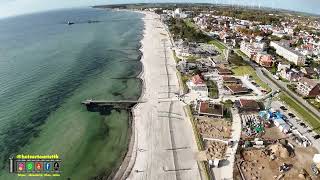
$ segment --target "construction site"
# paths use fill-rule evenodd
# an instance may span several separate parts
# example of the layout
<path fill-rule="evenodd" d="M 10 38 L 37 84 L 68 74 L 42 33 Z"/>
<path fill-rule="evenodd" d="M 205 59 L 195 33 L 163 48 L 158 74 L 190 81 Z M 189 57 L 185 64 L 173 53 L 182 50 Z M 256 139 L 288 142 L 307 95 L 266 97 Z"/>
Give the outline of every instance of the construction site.
<path fill-rule="evenodd" d="M 275 179 L 279 180 L 284 179 L 319 179 L 318 175 L 319 173 L 318 168 L 320 164 L 320 159 L 317 155 L 318 151 L 313 145 L 310 138 L 306 137 L 303 132 L 298 131 L 296 127 L 291 123 L 289 119 L 294 119 L 291 117 L 287 117 L 290 112 L 287 108 L 282 105 L 278 106 L 274 106 L 274 101 L 276 102 L 277 93 L 273 93 L 265 99 L 264 107 L 262 111 L 242 111 L 241 114 L 242 131 L 236 156 L 236 160 L 234 168 L 234 179 L 250 180 Z"/>

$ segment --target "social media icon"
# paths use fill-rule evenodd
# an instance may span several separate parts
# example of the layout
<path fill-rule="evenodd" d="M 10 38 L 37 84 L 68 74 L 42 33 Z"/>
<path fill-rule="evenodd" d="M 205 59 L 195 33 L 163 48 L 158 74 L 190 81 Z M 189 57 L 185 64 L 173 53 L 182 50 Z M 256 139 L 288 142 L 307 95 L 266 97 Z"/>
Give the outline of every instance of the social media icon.
<path fill-rule="evenodd" d="M 53 167 L 53 168 L 55 171 L 59 171 L 60 166 L 59 162 L 54 162 Z"/>
<path fill-rule="evenodd" d="M 41 162 L 37 162 L 35 166 L 36 170 L 38 170 L 38 171 L 42 170 L 42 163 Z"/>
<path fill-rule="evenodd" d="M 28 171 L 33 171 L 34 166 L 34 162 L 27 162 L 26 167 Z"/>
<path fill-rule="evenodd" d="M 46 162 L 45 164 L 44 162 L 44 167 L 45 171 L 50 171 L 51 169 L 51 163 L 50 162 Z"/>
<path fill-rule="evenodd" d="M 25 163 L 23 162 L 19 162 L 18 165 L 18 170 L 20 171 L 24 171 L 25 169 Z"/>

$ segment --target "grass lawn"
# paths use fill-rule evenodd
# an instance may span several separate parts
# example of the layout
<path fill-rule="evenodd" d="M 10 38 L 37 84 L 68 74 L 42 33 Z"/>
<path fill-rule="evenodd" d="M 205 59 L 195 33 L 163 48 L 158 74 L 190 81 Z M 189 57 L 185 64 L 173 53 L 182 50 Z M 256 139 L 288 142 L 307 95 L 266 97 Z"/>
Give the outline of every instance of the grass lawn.
<path fill-rule="evenodd" d="M 320 127 L 320 120 L 319 120 L 311 114 L 303 107 L 293 99 L 285 94 L 283 93 L 281 93 L 279 97 L 283 101 L 289 106 L 297 112 L 300 116 L 301 117 L 312 126 L 315 130 L 315 131 L 319 133 L 320 131 L 318 128 Z"/>
<path fill-rule="evenodd" d="M 314 99 L 308 99 L 307 101 L 316 108 L 318 109 L 319 112 L 320 110 L 320 102 L 318 102 Z"/>
<path fill-rule="evenodd" d="M 181 73 L 177 71 L 177 74 L 180 80 L 179 79 L 179 83 L 182 83 L 180 85 L 182 86 L 184 94 L 185 93 L 189 92 L 188 91 L 188 88 L 186 82 L 192 77 L 190 76 L 181 74 Z"/>
<path fill-rule="evenodd" d="M 176 56 L 176 52 L 174 50 L 173 53 L 174 59 L 176 62 L 177 63 L 181 61 L 181 59 Z"/>
<path fill-rule="evenodd" d="M 247 57 L 247 58 L 249 57 L 245 54 L 239 49 L 238 48 L 235 52 L 239 55 L 243 57 Z"/>
<path fill-rule="evenodd" d="M 226 49 L 225 45 L 223 45 L 220 41 L 216 40 L 212 40 L 207 43 L 210 44 L 211 44 L 217 47 L 220 51 L 221 52 L 223 52 L 224 49 Z"/>
<path fill-rule="evenodd" d="M 210 81 L 207 82 L 207 84 L 209 92 L 209 96 L 210 98 L 214 98 L 215 99 L 219 97 L 219 92 L 216 82 L 210 80 Z"/>
<path fill-rule="evenodd" d="M 199 59 L 197 56 L 191 55 L 188 57 L 187 56 L 187 60 L 186 58 L 187 62 L 191 62 L 192 63 L 196 62 L 197 59 Z"/>
<path fill-rule="evenodd" d="M 232 72 L 233 72 L 235 76 L 240 76 L 247 75 L 251 76 L 251 77 L 257 84 L 263 88 L 268 92 L 272 91 L 271 90 L 271 88 L 258 77 L 255 71 L 251 66 L 247 65 L 248 66 L 237 66 L 232 68 Z"/>
<path fill-rule="evenodd" d="M 192 28 L 197 29 L 196 25 L 190 20 L 192 19 L 189 19 L 185 20 L 186 25 Z"/>

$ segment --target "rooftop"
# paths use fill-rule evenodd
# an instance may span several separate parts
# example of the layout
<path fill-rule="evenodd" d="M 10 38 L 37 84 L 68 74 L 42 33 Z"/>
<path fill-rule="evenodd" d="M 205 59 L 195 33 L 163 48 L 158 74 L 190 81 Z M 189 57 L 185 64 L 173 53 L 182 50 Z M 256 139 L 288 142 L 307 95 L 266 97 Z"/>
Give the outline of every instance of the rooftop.
<path fill-rule="evenodd" d="M 243 85 L 233 84 L 231 85 L 227 85 L 226 87 L 230 90 L 232 94 L 247 93 L 249 92 L 249 88 L 248 90 L 247 88 L 242 86 Z"/>
<path fill-rule="evenodd" d="M 201 75 L 196 75 L 192 77 L 192 82 L 197 85 L 200 84 L 204 84 L 204 80 L 199 76 Z"/>
<path fill-rule="evenodd" d="M 228 69 L 217 68 L 217 72 L 220 74 L 232 74 L 232 71 Z"/>
<path fill-rule="evenodd" d="M 236 78 L 231 76 L 223 76 L 223 81 L 226 83 L 235 83 L 239 82 L 239 79 Z"/>
<path fill-rule="evenodd" d="M 249 109 L 260 110 L 260 107 L 258 103 L 254 100 L 252 100 L 240 99 L 239 102 L 239 108 L 245 109 Z"/>
<path fill-rule="evenodd" d="M 297 51 L 292 49 L 293 48 L 290 48 L 288 44 L 289 42 L 285 40 L 280 40 L 282 41 L 271 41 L 274 43 L 282 47 L 283 48 L 287 49 L 286 50 L 291 52 L 299 56 L 303 56 L 301 53 Z"/>
<path fill-rule="evenodd" d="M 319 84 L 319 83 L 311 79 L 304 77 L 302 77 L 300 81 L 300 83 L 301 83 L 307 86 L 311 89 L 312 89 Z"/>
<path fill-rule="evenodd" d="M 216 104 L 208 102 L 200 102 L 199 109 L 199 114 L 212 115 L 216 116 L 223 117 L 223 105 L 219 104 Z"/>

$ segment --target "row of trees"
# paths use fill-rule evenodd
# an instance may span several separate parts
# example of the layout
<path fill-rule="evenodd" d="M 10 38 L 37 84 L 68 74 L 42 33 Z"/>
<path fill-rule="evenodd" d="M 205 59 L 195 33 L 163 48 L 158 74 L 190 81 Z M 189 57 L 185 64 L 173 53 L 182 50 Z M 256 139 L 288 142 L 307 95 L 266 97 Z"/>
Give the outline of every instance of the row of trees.
<path fill-rule="evenodd" d="M 215 14 L 218 15 L 233 17 L 237 19 L 238 19 L 261 22 L 263 24 L 271 24 L 275 25 L 280 24 L 280 18 L 276 16 L 269 15 L 268 13 L 262 11 L 250 10 L 240 10 L 230 9 L 226 9 L 222 11 L 220 10 L 216 11 Z"/>
<path fill-rule="evenodd" d="M 167 22 L 169 29 L 171 33 L 175 39 L 182 39 L 186 40 L 190 42 L 208 42 L 210 39 L 210 37 L 206 35 L 199 30 L 195 29 L 194 27 L 188 26 L 184 20 L 171 17 Z"/>

